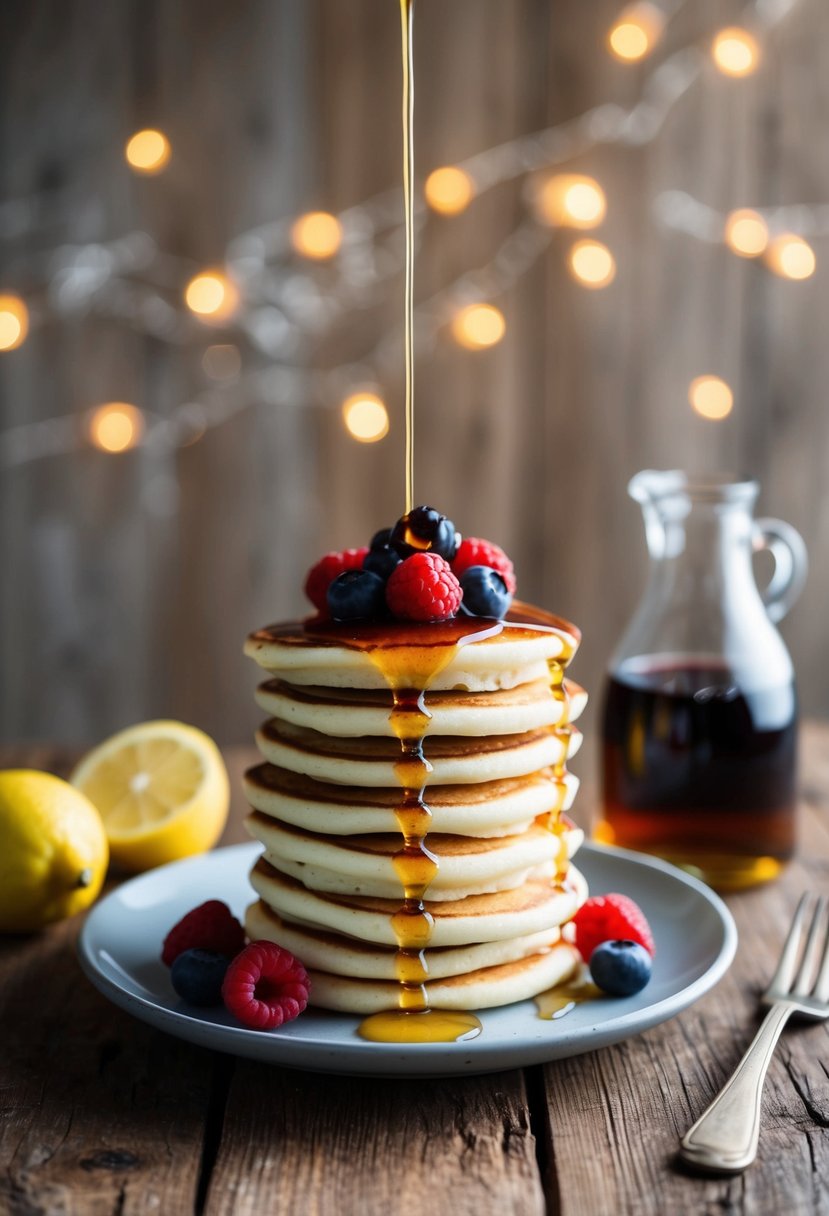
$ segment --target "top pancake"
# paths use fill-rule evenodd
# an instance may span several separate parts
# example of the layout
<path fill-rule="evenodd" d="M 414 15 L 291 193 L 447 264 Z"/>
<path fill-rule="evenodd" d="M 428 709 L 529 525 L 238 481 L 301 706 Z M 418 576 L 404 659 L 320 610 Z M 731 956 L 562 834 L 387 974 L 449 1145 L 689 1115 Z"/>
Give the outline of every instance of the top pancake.
<path fill-rule="evenodd" d="M 492 691 L 547 678 L 550 660 L 566 665 L 579 644 L 578 629 L 540 610 L 516 603 L 504 622 L 462 615 L 445 622 L 414 624 L 403 622 L 337 624 L 314 621 L 271 626 L 251 634 L 245 646 L 245 653 L 267 671 L 294 684 L 343 688 Z"/>

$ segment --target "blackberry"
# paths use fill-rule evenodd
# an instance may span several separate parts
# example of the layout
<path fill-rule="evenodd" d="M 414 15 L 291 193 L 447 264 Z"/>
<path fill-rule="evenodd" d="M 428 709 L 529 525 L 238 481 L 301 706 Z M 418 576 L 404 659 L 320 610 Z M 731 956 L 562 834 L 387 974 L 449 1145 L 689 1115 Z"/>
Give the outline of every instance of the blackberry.
<path fill-rule="evenodd" d="M 489 566 L 471 566 L 462 573 L 459 580 L 463 591 L 462 610 L 469 615 L 491 617 L 501 619 L 507 614 L 512 598 L 503 576 Z"/>
<path fill-rule="evenodd" d="M 369 569 L 347 570 L 332 581 L 327 592 L 327 603 L 329 611 L 335 620 L 346 621 L 377 618 L 385 614 L 385 584 L 383 579 Z"/>
<path fill-rule="evenodd" d="M 424 505 L 417 507 L 397 521 L 392 530 L 390 544 L 405 558 L 419 552 L 427 551 L 437 554 L 449 562 L 453 559 L 461 542 L 461 537 L 451 520 L 433 508 Z"/>

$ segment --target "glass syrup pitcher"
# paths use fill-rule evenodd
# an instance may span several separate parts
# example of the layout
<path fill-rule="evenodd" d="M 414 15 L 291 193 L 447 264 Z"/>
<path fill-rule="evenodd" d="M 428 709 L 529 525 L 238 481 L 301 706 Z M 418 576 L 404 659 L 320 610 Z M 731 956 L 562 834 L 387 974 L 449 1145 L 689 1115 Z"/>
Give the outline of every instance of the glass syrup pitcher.
<path fill-rule="evenodd" d="M 807 574 L 806 548 L 796 529 L 776 519 L 752 519 L 759 485 L 753 480 L 692 479 L 680 471 L 642 471 L 629 482 L 629 493 L 642 507 L 651 571 L 645 594 L 610 663 L 603 708 L 603 817 L 595 832 L 598 840 L 656 854 L 695 873 L 720 890 L 734 890 L 774 878 L 793 854 L 795 844 L 797 701 L 791 658 L 775 626 L 796 599 Z M 753 553 L 770 551 L 775 571 L 764 592 L 758 591 L 752 563 Z"/>

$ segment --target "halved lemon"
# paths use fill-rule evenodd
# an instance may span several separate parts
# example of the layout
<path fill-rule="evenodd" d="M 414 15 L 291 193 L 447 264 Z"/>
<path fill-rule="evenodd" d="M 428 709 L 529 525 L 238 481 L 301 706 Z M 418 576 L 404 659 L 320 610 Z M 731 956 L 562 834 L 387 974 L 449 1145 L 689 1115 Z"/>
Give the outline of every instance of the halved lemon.
<path fill-rule="evenodd" d="M 134 873 L 209 850 L 216 843 L 226 823 L 229 805 L 229 782 L 224 762 L 214 742 L 202 731 L 179 722 L 162 720 L 138 724 L 120 732 L 91 751 L 79 764 L 69 780 L 86 795 L 101 814 L 108 840 L 113 863 Z"/>

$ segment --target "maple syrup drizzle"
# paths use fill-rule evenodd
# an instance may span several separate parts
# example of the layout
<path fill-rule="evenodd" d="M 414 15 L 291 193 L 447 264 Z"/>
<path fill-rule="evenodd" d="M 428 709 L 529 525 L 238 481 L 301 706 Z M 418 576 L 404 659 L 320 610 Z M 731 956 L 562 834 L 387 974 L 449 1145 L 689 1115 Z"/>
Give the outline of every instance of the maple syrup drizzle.
<path fill-rule="evenodd" d="M 413 487 L 414 407 L 413 321 L 414 243 L 413 187 L 414 165 L 414 75 L 412 34 L 413 28 L 414 0 L 400 0 L 402 76 L 403 187 L 405 222 L 404 352 L 405 362 L 405 427 L 406 433 L 405 464 L 405 510 L 407 515 L 414 506 Z"/>
<path fill-rule="evenodd" d="M 539 1017 L 544 1020 L 558 1020 L 571 1012 L 578 1005 L 586 1001 L 602 997 L 604 995 L 593 983 L 577 981 L 563 984 L 538 995 L 535 999 Z"/>
<path fill-rule="evenodd" d="M 425 985 L 429 975 L 426 953 L 435 922 L 423 899 L 438 869 L 440 859 L 426 846 L 432 814 L 424 796 L 433 767 L 424 754 L 424 741 L 432 715 L 425 705 L 425 691 L 442 669 L 450 662 L 459 646 L 483 633 L 480 629 L 455 643 L 432 650 L 409 647 L 375 652 L 370 655 L 392 690 L 393 706 L 388 719 L 401 745 L 401 756 L 394 769 L 401 787 L 401 799 L 394 811 L 404 843 L 392 859 L 401 884 L 403 903 L 391 920 L 397 943 L 395 969 L 398 981 L 398 1008 L 368 1016 L 360 1025 L 359 1034 L 367 1040 L 389 1042 L 449 1042 L 476 1037 L 482 1027 L 475 1015 L 430 1008 Z"/>

